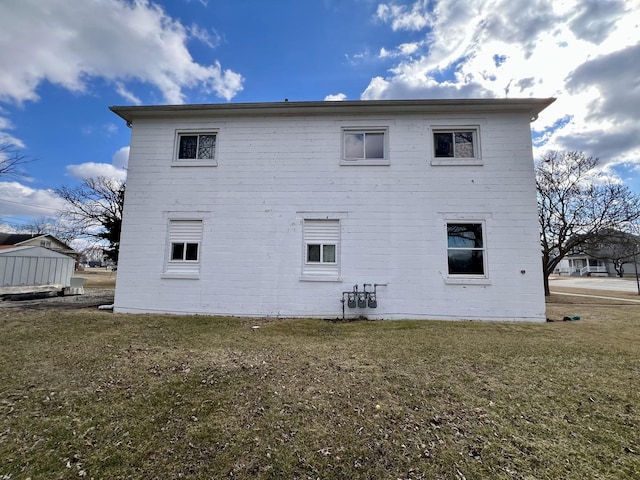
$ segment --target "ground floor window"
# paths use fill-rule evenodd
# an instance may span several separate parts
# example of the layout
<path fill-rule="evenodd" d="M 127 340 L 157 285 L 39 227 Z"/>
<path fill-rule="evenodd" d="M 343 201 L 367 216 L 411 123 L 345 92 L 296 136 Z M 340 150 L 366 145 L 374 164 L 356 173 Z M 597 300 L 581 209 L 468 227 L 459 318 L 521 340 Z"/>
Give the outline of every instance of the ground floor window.
<path fill-rule="evenodd" d="M 181 242 L 172 242 L 171 247 L 171 261 L 198 261 L 198 255 L 199 243 L 193 243 L 185 242 L 179 241 Z"/>
<path fill-rule="evenodd" d="M 305 219 L 303 223 L 303 235 L 304 251 L 302 275 L 337 276 L 339 273 L 339 260 L 340 221 L 336 219 Z"/>
<path fill-rule="evenodd" d="M 307 263 L 336 263 L 336 244 L 307 244 Z"/>
<path fill-rule="evenodd" d="M 168 253 L 165 268 L 165 273 L 194 274 L 198 274 L 200 270 L 200 260 L 202 236 L 203 227 L 202 220 L 170 220 L 168 228 Z"/>
<path fill-rule="evenodd" d="M 485 276 L 485 247 L 483 237 L 483 223 L 459 222 L 451 222 L 447 224 L 447 243 L 448 271 L 449 275 L 466 275 Z"/>

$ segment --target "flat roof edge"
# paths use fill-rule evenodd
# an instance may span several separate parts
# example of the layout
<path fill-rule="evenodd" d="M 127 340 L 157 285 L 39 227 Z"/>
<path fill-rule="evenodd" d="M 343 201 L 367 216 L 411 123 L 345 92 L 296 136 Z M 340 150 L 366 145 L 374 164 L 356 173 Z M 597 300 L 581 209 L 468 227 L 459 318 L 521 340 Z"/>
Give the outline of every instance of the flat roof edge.
<path fill-rule="evenodd" d="M 534 117 L 556 100 L 553 98 L 533 98 L 493 99 L 452 99 L 410 100 L 373 100 L 351 101 L 327 101 L 240 103 L 160 105 L 124 106 L 110 106 L 109 109 L 130 124 L 136 118 L 149 118 L 203 116 L 246 116 L 289 115 L 369 114 L 400 113 L 457 113 L 470 111 L 479 112 L 525 112 Z"/>

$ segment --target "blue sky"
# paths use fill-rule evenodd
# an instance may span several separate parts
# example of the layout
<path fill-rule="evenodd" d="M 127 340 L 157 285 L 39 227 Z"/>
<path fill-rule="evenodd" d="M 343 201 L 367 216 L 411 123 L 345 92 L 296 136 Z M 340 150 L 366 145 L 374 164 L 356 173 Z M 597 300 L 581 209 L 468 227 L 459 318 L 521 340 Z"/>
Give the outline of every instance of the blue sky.
<path fill-rule="evenodd" d="M 640 60 L 640 0 L 421 0 L 417 1 L 329 0 L 101 0 L 71 2 L 67 0 L 0 0 L 0 142 L 35 160 L 25 165 L 22 178 L 0 178 L 0 229 L 16 229 L 42 217 L 55 216 L 62 203 L 51 190 L 62 185 L 73 186 L 87 175 L 106 175 L 125 179 L 130 131 L 107 107 L 112 105 L 324 100 L 509 97 L 558 97 L 533 125 L 535 157 L 549 150 L 580 150 L 600 158 L 603 171 L 640 193 Z"/>

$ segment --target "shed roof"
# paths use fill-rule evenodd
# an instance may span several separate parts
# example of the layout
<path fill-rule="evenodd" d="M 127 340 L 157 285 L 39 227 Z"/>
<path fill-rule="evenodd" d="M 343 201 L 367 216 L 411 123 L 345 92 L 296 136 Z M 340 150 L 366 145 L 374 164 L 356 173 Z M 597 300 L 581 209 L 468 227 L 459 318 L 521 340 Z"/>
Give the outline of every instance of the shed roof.
<path fill-rule="evenodd" d="M 74 261 L 76 260 L 68 255 L 42 247 L 25 245 L 27 246 L 17 246 L 12 248 L 0 249 L 0 256 L 7 256 L 30 257 L 65 258 Z"/>
<path fill-rule="evenodd" d="M 69 245 L 50 234 L 27 234 L 5 233 L 0 233 L 0 248 L 3 248 L 13 246 L 19 246 L 23 243 L 35 239 L 43 239 L 47 238 L 58 243 L 62 247 L 52 247 L 52 249 L 70 254 L 78 255 L 78 252 L 69 246 Z"/>
<path fill-rule="evenodd" d="M 328 115 L 341 114 L 348 115 L 406 113 L 420 114 L 453 113 L 469 113 L 516 112 L 528 114 L 533 122 L 541 111 L 555 101 L 555 98 L 492 99 L 440 99 L 337 101 L 279 102 L 203 104 L 132 106 L 113 106 L 109 108 L 131 125 L 135 119 L 146 118 L 190 117 L 199 116 L 214 117 L 288 115 L 292 116 L 307 115 Z"/>

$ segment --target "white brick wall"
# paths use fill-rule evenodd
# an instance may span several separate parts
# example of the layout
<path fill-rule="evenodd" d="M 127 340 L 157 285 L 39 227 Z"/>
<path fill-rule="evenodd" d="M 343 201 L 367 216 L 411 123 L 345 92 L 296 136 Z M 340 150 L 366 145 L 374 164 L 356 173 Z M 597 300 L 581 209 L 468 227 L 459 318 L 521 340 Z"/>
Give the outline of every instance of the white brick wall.
<path fill-rule="evenodd" d="M 356 116 L 343 119 L 329 116 L 299 117 L 229 117 L 220 122 L 204 118 L 135 120 L 133 128 L 115 304 L 119 312 L 177 312 L 230 315 L 342 317 L 341 293 L 366 283 L 388 283 L 378 289 L 378 309 L 346 309 L 347 315 L 389 319 L 400 318 L 510 320 L 545 320 L 529 120 L 527 115 L 486 114 L 481 116 L 451 117 L 416 115 Z M 444 280 L 447 269 L 445 220 L 451 215 L 467 215 L 487 222 L 485 235 L 490 283 L 483 285 L 449 285 Z M 341 212 L 340 281 L 322 282 L 300 280 L 303 257 L 301 212 Z M 168 217 L 181 213 L 204 219 L 200 279 L 163 278 Z M 480 125 L 483 166 L 431 166 L 431 125 Z M 345 126 L 388 126 L 390 161 L 389 166 L 341 166 L 341 128 Z M 172 161 L 176 129 L 218 129 L 217 167 L 173 167 Z"/>

